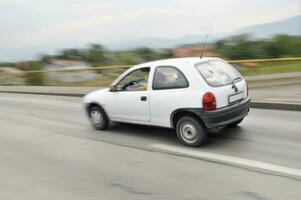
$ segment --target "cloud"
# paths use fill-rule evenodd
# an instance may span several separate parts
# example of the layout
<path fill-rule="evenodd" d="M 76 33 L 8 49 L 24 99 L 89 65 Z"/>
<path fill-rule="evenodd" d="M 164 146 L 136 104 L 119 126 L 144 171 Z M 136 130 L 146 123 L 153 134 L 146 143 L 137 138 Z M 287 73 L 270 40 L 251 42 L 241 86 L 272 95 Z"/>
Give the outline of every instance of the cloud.
<path fill-rule="evenodd" d="M 0 43 L 2 49 L 7 48 L 11 49 L 27 46 L 48 46 L 52 48 L 59 48 L 63 46 L 67 47 L 73 45 L 84 45 L 90 42 L 102 42 L 108 44 L 113 41 L 120 39 L 124 40 L 150 36 L 157 37 L 179 37 L 184 35 L 195 34 L 230 32 L 239 28 L 251 25 L 273 21 L 293 15 L 299 14 L 299 8 L 300 4 L 299 0 L 268 0 L 264 1 L 256 0 L 243 1 L 239 0 L 213 0 L 209 1 L 191 0 L 153 0 L 149 1 L 133 0 L 84 0 L 54 0 L 50 1 L 30 0 L 23 1 L 15 0 L 0 0 L 0 11 L 1 15 L 0 22 L 1 26 Z"/>

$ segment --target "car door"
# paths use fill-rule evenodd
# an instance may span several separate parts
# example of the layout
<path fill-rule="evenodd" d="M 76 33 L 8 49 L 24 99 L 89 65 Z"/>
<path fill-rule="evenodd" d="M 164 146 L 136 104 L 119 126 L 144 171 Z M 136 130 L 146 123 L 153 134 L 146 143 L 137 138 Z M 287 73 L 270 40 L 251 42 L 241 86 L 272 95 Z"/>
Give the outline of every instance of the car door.
<path fill-rule="evenodd" d="M 143 67 L 131 71 L 126 75 L 115 85 L 113 90 L 111 90 L 110 100 L 109 102 L 110 112 L 112 120 L 118 121 L 133 122 L 146 122 L 150 121 L 149 99 L 148 88 L 147 89 L 148 84 L 148 80 L 150 69 L 149 67 Z"/>
<path fill-rule="evenodd" d="M 185 64 L 178 65 L 174 64 L 173 66 L 169 65 L 161 66 L 156 66 L 153 78 L 152 90 L 150 91 L 151 105 L 151 120 L 153 125 L 163 126 L 166 127 L 170 127 L 170 118 L 172 112 L 179 108 L 186 108 L 193 105 L 194 98 L 190 98 L 191 96 L 191 91 L 186 89 L 189 87 L 189 83 L 186 77 L 183 72 L 179 67 L 185 68 Z"/>

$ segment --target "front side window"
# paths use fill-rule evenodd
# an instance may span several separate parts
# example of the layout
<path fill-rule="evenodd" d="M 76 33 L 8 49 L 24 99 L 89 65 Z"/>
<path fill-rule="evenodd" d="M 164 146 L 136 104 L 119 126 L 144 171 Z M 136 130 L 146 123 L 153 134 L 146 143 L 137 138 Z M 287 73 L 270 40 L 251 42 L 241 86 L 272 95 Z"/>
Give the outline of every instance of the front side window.
<path fill-rule="evenodd" d="M 147 86 L 150 69 L 149 67 L 145 68 L 141 68 L 133 71 L 128 74 L 116 85 L 116 89 L 119 91 L 143 91 L 147 90 Z"/>
<path fill-rule="evenodd" d="M 211 61 L 203 62 L 195 65 L 198 71 L 203 77 L 207 82 L 210 85 L 216 87 L 227 85 L 231 83 L 235 80 L 242 80 L 240 73 L 233 67 L 229 64 L 223 61 L 219 60 L 213 60 Z"/>
<path fill-rule="evenodd" d="M 168 89 L 185 88 L 189 86 L 188 82 L 183 73 L 176 68 L 171 66 L 159 66 L 161 67 L 157 67 L 155 72 L 153 84 L 153 89 L 155 90 L 164 89 Z"/>

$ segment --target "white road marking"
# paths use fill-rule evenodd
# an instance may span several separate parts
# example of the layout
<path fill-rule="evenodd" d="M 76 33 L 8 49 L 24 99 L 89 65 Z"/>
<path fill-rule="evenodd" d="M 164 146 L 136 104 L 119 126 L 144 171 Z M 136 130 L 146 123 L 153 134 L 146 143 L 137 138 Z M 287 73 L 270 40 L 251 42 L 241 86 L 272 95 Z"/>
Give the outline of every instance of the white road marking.
<path fill-rule="evenodd" d="M 254 168 L 268 171 L 273 172 L 290 175 L 291 176 L 296 176 L 301 177 L 301 170 L 295 168 L 291 168 L 283 166 L 276 165 L 259 161 L 252 160 L 236 157 L 229 156 L 218 154 L 201 151 L 198 151 L 169 145 L 161 144 L 151 144 L 147 146 L 154 148 L 162 150 L 169 152 L 198 158 L 213 161 L 215 161 L 226 164 L 232 164 L 240 166 L 242 166 L 250 168 Z"/>

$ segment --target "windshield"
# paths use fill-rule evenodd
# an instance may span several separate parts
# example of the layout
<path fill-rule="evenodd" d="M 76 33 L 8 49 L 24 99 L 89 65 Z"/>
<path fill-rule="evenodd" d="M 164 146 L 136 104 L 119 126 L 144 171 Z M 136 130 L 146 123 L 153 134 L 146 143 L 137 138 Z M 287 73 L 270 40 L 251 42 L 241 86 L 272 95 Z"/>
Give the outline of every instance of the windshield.
<path fill-rule="evenodd" d="M 196 63 L 196 67 L 199 72 L 204 78 L 210 86 L 218 87 L 221 86 L 227 85 L 233 82 L 235 80 L 234 79 L 238 81 L 242 79 L 240 73 L 233 67 L 229 64 L 223 61 L 219 60 L 211 60 L 213 61 L 204 62 L 197 64 Z"/>

